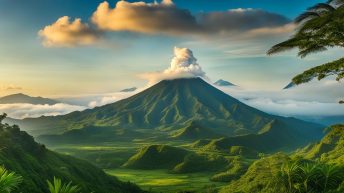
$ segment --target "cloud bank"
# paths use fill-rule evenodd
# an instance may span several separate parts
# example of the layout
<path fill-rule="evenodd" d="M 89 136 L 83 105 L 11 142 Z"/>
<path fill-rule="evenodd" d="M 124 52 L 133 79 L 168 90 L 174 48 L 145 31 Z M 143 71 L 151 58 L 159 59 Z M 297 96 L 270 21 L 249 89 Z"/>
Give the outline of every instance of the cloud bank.
<path fill-rule="evenodd" d="M 66 114 L 75 111 L 80 111 L 86 109 L 86 107 L 80 106 L 72 105 L 61 103 L 56 104 L 52 105 L 44 104 L 46 105 L 37 105 L 22 103 L 17 103 L 13 104 L 0 104 L 0 113 L 7 113 L 9 117 L 14 118 L 21 119 L 29 117 L 39 117 L 44 115 L 45 116 L 53 116 Z"/>
<path fill-rule="evenodd" d="M 162 80 L 171 79 L 182 78 L 197 77 L 201 77 L 207 79 L 206 74 L 198 63 L 191 50 L 187 48 L 182 48 L 174 47 L 174 56 L 171 61 L 170 67 L 169 67 L 165 70 L 160 72 L 156 72 L 141 74 L 140 77 L 149 81 L 149 85 L 152 85 Z"/>
<path fill-rule="evenodd" d="M 317 117 L 340 116 L 344 116 L 344 106 L 339 104 L 340 97 L 344 97 L 344 85 L 328 78 L 327 80 L 321 81 L 314 80 L 310 83 L 298 86 L 290 89 L 273 91 L 258 91 L 237 87 L 217 87 L 226 93 L 238 99 L 248 105 L 269 113 L 283 116 L 306 117 Z"/>
<path fill-rule="evenodd" d="M 130 32 L 153 35 L 154 34 L 172 36 L 186 36 L 200 39 L 239 36 L 247 35 L 253 36 L 284 34 L 291 32 L 294 28 L 290 20 L 281 15 L 258 9 L 243 9 L 241 8 L 215 12 L 202 12 L 193 14 L 188 10 L 179 8 L 174 4 L 172 0 L 164 0 L 160 2 L 149 3 L 143 2 L 128 2 L 124 0 L 117 2 L 113 9 L 107 1 L 100 3 L 92 15 L 90 19 L 93 25 L 83 24 L 80 19 L 76 19 L 72 22 L 69 22 L 69 17 L 65 16 L 60 18 L 54 23 L 45 27 L 44 29 L 40 30 L 39 34 L 43 39 L 43 45 L 50 47 L 55 46 L 65 46 L 70 47 L 80 45 L 89 45 L 95 43 L 100 36 L 99 32 Z"/>
<path fill-rule="evenodd" d="M 82 23 L 80 18 L 76 18 L 74 21 L 70 21 L 70 18 L 68 16 L 64 16 L 59 18 L 56 22 L 43 28 L 43 29 L 38 32 L 38 35 L 42 38 L 42 42 L 44 46 L 49 47 L 72 47 L 82 45 L 89 45 L 93 44 L 100 38 L 100 34 L 97 30 L 93 29 L 87 24 Z"/>

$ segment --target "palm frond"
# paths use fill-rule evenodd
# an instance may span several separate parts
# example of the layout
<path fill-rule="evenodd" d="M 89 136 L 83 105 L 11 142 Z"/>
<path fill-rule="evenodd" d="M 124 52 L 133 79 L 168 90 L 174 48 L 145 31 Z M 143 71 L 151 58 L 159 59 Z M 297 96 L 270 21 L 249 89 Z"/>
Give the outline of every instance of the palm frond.
<path fill-rule="evenodd" d="M 334 5 L 343 4 L 344 2 L 344 0 L 328 0 L 327 3 L 328 4 L 336 4 Z"/>
<path fill-rule="evenodd" d="M 312 46 L 308 46 L 308 48 L 306 49 L 301 49 L 303 50 L 299 51 L 298 56 L 301 56 L 299 57 L 303 58 L 312 53 L 315 53 L 325 51 L 327 50 L 327 48 L 323 46 L 314 45 Z"/>
<path fill-rule="evenodd" d="M 272 55 L 278 53 L 293 49 L 294 48 L 298 47 L 298 43 L 299 39 L 295 38 L 291 38 L 291 39 L 285 41 L 278 44 L 277 44 L 268 50 L 267 53 L 268 55 Z"/>
<path fill-rule="evenodd" d="M 53 182 L 52 184 L 49 180 L 48 182 L 47 180 L 48 186 L 50 193 L 78 193 L 80 192 L 80 188 L 77 186 L 73 186 L 71 181 L 67 184 L 62 184 L 62 180 L 54 177 Z"/>
<path fill-rule="evenodd" d="M 297 17 L 297 18 L 293 21 L 298 24 L 303 22 L 314 18 L 320 17 L 322 16 L 318 13 L 313 11 L 308 11 L 304 13 L 303 13 Z"/>
<path fill-rule="evenodd" d="M 323 10 L 331 12 L 331 11 L 335 11 L 337 9 L 331 5 L 327 3 L 319 3 L 313 6 L 308 8 L 307 10 L 310 11 L 321 11 Z"/>
<path fill-rule="evenodd" d="M 13 172 L 10 172 L 7 170 L 2 166 L 0 166 L 0 192 L 3 193 L 9 193 L 13 191 L 14 189 L 18 187 L 18 186 L 22 181 L 22 177 L 18 175 Z"/>
<path fill-rule="evenodd" d="M 292 79 L 292 82 L 298 85 L 304 83 L 306 83 L 317 77 L 319 81 L 320 80 L 328 76 L 333 75 L 337 75 L 336 81 L 337 80 L 338 81 L 344 78 L 344 58 L 341 58 L 341 59 L 331 62 L 315 67 L 305 71 L 302 73 L 296 76 Z"/>

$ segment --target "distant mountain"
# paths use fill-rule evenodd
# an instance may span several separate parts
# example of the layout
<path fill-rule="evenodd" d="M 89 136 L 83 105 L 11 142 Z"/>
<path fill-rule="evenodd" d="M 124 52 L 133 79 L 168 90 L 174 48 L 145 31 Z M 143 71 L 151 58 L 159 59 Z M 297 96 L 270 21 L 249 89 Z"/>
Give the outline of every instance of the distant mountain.
<path fill-rule="evenodd" d="M 282 89 L 286 90 L 284 89 L 289 89 L 294 87 L 297 85 L 295 83 L 291 82 Z"/>
<path fill-rule="evenodd" d="M 21 93 L 17 93 L 19 94 L 15 94 L 6 96 L 0 98 L 0 104 L 8 104 L 19 103 L 23 103 L 36 104 L 34 105 L 41 104 L 41 105 L 46 104 L 53 105 L 59 103 L 59 101 L 54 100 L 46 98 L 38 97 L 32 97 Z"/>
<path fill-rule="evenodd" d="M 125 89 L 124 89 L 119 92 L 132 92 L 138 89 L 136 88 L 138 87 L 133 87 Z"/>
<path fill-rule="evenodd" d="M 74 112 L 66 115 L 51 117 L 45 117 L 25 119 L 17 122 L 34 135 L 51 134 L 60 134 L 63 139 L 63 133 L 76 129 L 81 129 L 89 127 L 110 127 L 135 132 L 135 138 L 143 138 L 148 134 L 152 137 L 169 139 L 175 135 L 177 130 L 182 137 L 188 137 L 191 132 L 201 136 L 205 133 L 210 133 L 225 136 L 233 136 L 252 134 L 257 135 L 263 131 L 273 136 L 270 138 L 280 145 L 289 145 L 282 142 L 290 143 L 291 140 L 284 140 L 288 136 L 293 137 L 297 144 L 302 144 L 314 139 L 318 139 L 322 134 L 322 126 L 300 120 L 271 115 L 250 107 L 210 85 L 200 78 L 191 78 L 187 79 L 164 80 L 153 86 L 135 95 L 111 104 L 79 112 Z M 184 130 L 180 130 L 192 122 L 197 122 L 199 129 L 191 128 Z M 105 136 L 114 136 L 112 131 L 98 130 Z M 265 140 L 266 138 L 258 137 L 255 143 L 259 144 L 260 140 Z M 284 135 L 277 135 L 273 137 L 280 129 Z M 97 134 L 91 132 L 89 135 L 93 136 Z M 278 137 L 284 138 L 280 143 Z"/>
<path fill-rule="evenodd" d="M 19 185 L 19 190 L 13 192 L 38 193 L 44 193 L 48 192 L 46 180 L 52 180 L 54 176 L 61 179 L 66 182 L 72 181 L 74 185 L 78 185 L 82 188 L 82 192 L 88 192 L 107 193 L 111 192 L 126 193 L 138 193 L 142 191 L 139 188 L 133 184 L 121 182 L 117 178 L 107 175 L 101 170 L 85 161 L 81 160 L 65 155 L 60 154 L 49 150 L 43 145 L 36 143 L 33 138 L 24 131 L 20 131 L 18 127 L 14 126 L 12 127 L 1 124 L 0 127 L 0 164 L 5 166 L 8 170 L 13 171 L 23 177 L 23 182 Z"/>
<path fill-rule="evenodd" d="M 221 86 L 236 86 L 236 85 L 224 80 L 220 79 L 218 81 L 214 82 L 214 85 Z"/>

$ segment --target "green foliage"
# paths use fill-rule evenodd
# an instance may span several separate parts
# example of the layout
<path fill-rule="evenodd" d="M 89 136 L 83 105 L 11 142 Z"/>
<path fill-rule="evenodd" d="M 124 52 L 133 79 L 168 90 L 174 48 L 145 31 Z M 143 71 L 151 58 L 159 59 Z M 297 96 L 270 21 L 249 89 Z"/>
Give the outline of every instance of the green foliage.
<path fill-rule="evenodd" d="M 326 193 L 338 191 L 339 192 L 340 185 L 344 182 L 344 171 L 341 167 L 333 165 L 329 165 L 322 163 L 303 161 L 298 160 L 285 163 L 282 167 L 281 172 L 277 175 L 278 181 L 279 179 L 282 186 L 283 186 L 287 193 Z M 276 184 L 279 185 L 279 183 Z"/>
<path fill-rule="evenodd" d="M 220 193 L 261 193 L 285 193 L 275 189 L 274 180 L 274 176 L 276 176 L 280 170 L 281 166 L 286 162 L 290 160 L 288 156 L 282 153 L 278 153 L 264 158 L 263 158 L 252 163 L 244 174 L 239 177 L 241 178 L 231 181 L 229 185 L 222 189 L 221 189 Z"/>
<path fill-rule="evenodd" d="M 14 172 L 10 172 L 7 170 L 2 166 L 0 166 L 0 192 L 3 193 L 9 193 L 13 191 L 13 190 L 17 188 L 22 181 L 22 177 L 18 175 Z M 0 119 L 1 121 L 1 117 Z"/>
<path fill-rule="evenodd" d="M 71 181 L 67 184 L 62 184 L 62 180 L 54 177 L 53 182 L 52 184 L 50 181 L 47 181 L 47 182 L 49 189 L 50 193 L 80 193 L 80 188 L 77 186 L 73 186 Z"/>
<path fill-rule="evenodd" d="M 296 152 L 294 156 L 297 157 L 303 157 L 307 159 L 315 159 L 324 162 L 332 164 L 339 164 L 343 165 L 344 161 L 344 125 L 333 125 L 327 129 L 328 131 L 325 137 L 319 142 L 308 146 Z"/>
<path fill-rule="evenodd" d="M 79 185 L 82 191 L 87 192 L 94 191 L 98 193 L 107 193 L 111 192 L 126 193 L 130 193 L 143 192 L 136 186 L 129 183 L 124 183 L 113 177 L 107 175 L 100 169 L 85 161 L 73 158 L 69 156 L 59 154 L 46 149 L 44 145 L 39 144 L 34 141 L 33 137 L 22 131 L 16 126 L 11 126 L 0 123 L 0 164 L 4 165 L 9 170 L 13 171 L 22 177 L 22 182 L 17 192 L 34 193 L 42 193 L 48 191 L 45 180 L 53 178 L 53 176 L 58 176 L 62 179 L 68 181 L 72 181 Z M 1 121 L 6 115 L 2 115 L 0 118 Z"/>
<path fill-rule="evenodd" d="M 320 80 L 328 76 L 333 75 L 337 75 L 336 80 L 338 81 L 344 78 L 344 58 L 341 58 L 341 59 L 328 63 L 312 68 L 294 77 L 292 81 L 296 84 L 298 84 L 305 83 L 310 81 L 314 78 L 317 77 L 318 80 Z"/>

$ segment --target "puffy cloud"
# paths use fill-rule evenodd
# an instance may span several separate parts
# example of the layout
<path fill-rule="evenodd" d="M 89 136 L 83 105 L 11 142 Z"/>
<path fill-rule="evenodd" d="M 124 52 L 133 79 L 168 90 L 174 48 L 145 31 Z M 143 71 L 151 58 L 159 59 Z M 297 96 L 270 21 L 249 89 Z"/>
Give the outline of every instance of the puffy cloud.
<path fill-rule="evenodd" d="M 87 24 L 81 23 L 81 19 L 77 18 L 73 21 L 70 21 L 70 18 L 68 16 L 64 16 L 59 18 L 56 22 L 50 25 L 46 26 L 38 32 L 39 36 L 43 39 L 43 45 L 47 47 L 71 47 L 81 45 L 89 45 L 94 43 L 98 40 L 100 36 L 98 31 L 92 28 Z"/>
<path fill-rule="evenodd" d="M 188 73 L 194 76 L 200 77 L 204 77 L 205 73 L 197 62 L 197 60 L 194 56 L 192 51 L 190 49 L 186 48 L 182 48 L 174 47 L 174 56 L 171 62 L 171 66 L 163 72 L 169 74 L 175 74 Z"/>
<path fill-rule="evenodd" d="M 117 98 L 117 96 L 105 96 L 103 98 L 102 96 L 99 100 L 95 100 L 88 103 L 90 104 L 88 106 L 91 108 L 98 107 L 96 106 L 101 106 L 111 103 L 115 102 L 120 99 Z"/>
<path fill-rule="evenodd" d="M 158 82 L 159 81 L 167 79 L 185 78 L 190 77 L 202 77 L 207 79 L 206 74 L 202 69 L 200 65 L 197 63 L 197 59 L 194 57 L 193 53 L 190 49 L 186 48 L 181 48 L 175 47 L 174 50 L 174 57 L 173 57 L 169 68 L 161 72 L 156 72 L 143 74 L 142 73 L 141 78 L 147 79 L 149 81 L 149 85 L 151 85 Z"/>
<path fill-rule="evenodd" d="M 29 117 L 39 117 L 43 115 L 46 116 L 53 116 L 65 114 L 75 111 L 78 111 L 86 109 L 86 107 L 80 106 L 72 105 L 61 103 L 56 104 L 52 105 L 44 104 L 46 105 L 37 105 L 22 103 L 17 103 L 13 104 L 0 104 L 0 113 L 7 113 L 9 117 L 14 118 L 21 119 Z"/>
<path fill-rule="evenodd" d="M 102 30 L 117 31 L 128 31 L 152 34 L 158 33 L 169 34 L 177 34 L 195 32 L 198 27 L 195 17 L 191 15 L 190 11 L 179 9 L 173 4 L 172 0 L 165 0 L 160 3 L 154 2 L 156 3 L 135 2 L 131 3 L 126 1 L 118 1 L 114 9 L 110 8 L 109 3 L 105 2 L 101 3 L 93 14 L 91 21 Z"/>
<path fill-rule="evenodd" d="M 187 10 L 180 9 L 173 4 L 172 0 L 165 0 L 160 3 L 154 3 L 136 2 L 132 3 L 125 1 L 119 1 L 114 8 L 110 8 L 109 3 L 105 2 L 101 3 L 92 16 L 92 20 L 100 29 L 112 31 L 128 31 L 152 34 L 185 35 L 192 35 L 196 34 L 200 35 L 229 34 L 240 31 L 247 31 L 255 29 L 261 29 L 255 33 L 269 32 L 263 29 L 283 27 L 290 22 L 287 18 L 281 15 L 264 11 L 259 9 L 243 9 L 241 8 L 218 12 L 206 12 L 193 15 Z"/>
<path fill-rule="evenodd" d="M 144 88 L 136 89 L 135 91 L 131 92 L 122 92 L 110 93 L 103 96 L 98 96 L 94 98 L 88 103 L 88 107 L 91 108 L 92 108 L 105 105 L 108 104 L 113 103 L 115 102 L 131 96 L 137 93 L 142 91 L 142 90 L 146 88 L 146 87 Z"/>

